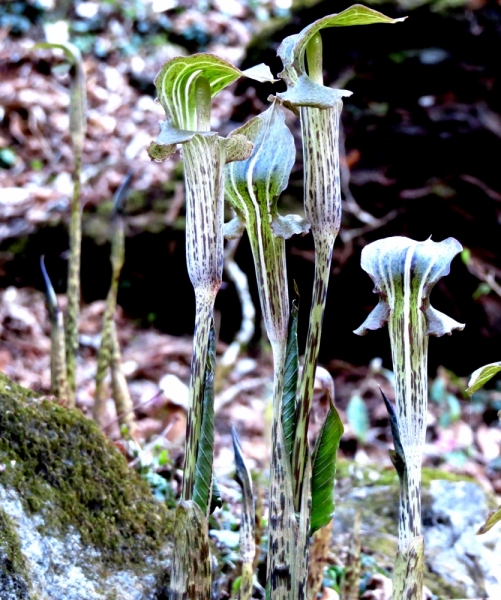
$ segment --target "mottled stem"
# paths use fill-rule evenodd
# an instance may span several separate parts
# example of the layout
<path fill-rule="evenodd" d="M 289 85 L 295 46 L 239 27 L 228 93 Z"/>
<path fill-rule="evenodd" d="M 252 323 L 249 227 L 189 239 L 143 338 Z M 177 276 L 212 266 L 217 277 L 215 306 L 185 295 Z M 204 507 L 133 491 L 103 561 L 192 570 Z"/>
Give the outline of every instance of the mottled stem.
<path fill-rule="evenodd" d="M 81 176 L 82 154 L 80 149 L 75 146 L 73 188 L 69 234 L 69 243 L 70 251 L 68 267 L 67 296 L 66 331 L 66 356 L 68 391 L 68 406 L 75 406 L 76 376 L 76 360 L 78 348 L 78 323 L 80 304 L 80 271 L 81 249 L 81 206 L 80 202 L 81 188 Z"/>
<path fill-rule="evenodd" d="M 110 365 L 112 389 L 112 394 L 116 409 L 117 416 L 120 426 L 126 428 L 127 436 L 134 437 L 136 433 L 137 425 L 132 400 L 129 391 L 126 379 L 121 368 L 122 360 L 115 322 L 113 319 L 112 323 L 111 358 Z"/>
<path fill-rule="evenodd" d="M 342 105 L 340 100 L 334 107 L 329 109 L 301 108 L 301 118 L 305 172 L 305 205 L 306 217 L 310 223 L 315 245 L 315 274 L 312 303 L 303 369 L 300 380 L 296 418 L 296 442 L 293 449 L 294 493 L 295 508 L 299 511 L 308 445 L 308 431 L 317 362 L 320 344 L 333 248 L 340 225 L 341 207 L 339 164 L 339 123 Z"/>
<path fill-rule="evenodd" d="M 109 291 L 107 296 L 102 328 L 101 342 L 98 354 L 97 362 L 96 383 L 93 410 L 93 417 L 100 427 L 104 427 L 104 422 L 106 411 L 107 390 L 105 388 L 104 381 L 113 357 L 113 340 L 114 318 L 117 302 L 117 298 L 120 275 L 124 260 L 124 231 L 119 217 L 114 223 L 114 233 L 112 239 L 111 253 L 112 273 L 112 277 Z"/>
<path fill-rule="evenodd" d="M 284 383 L 284 367 L 286 351 L 286 340 L 271 342 L 273 352 L 274 374 L 272 435 L 272 452 L 270 480 L 270 500 L 268 559 L 268 582 L 271 600 L 291 600 L 291 591 L 293 586 L 294 556 L 297 526 L 295 519 L 292 497 L 291 474 L 289 460 L 285 450 L 281 421 L 281 407 Z M 288 518 L 292 522 L 285 522 Z"/>
<path fill-rule="evenodd" d="M 189 404 L 187 422 L 183 487 L 182 497 L 184 501 L 192 500 L 196 471 L 196 467 L 202 420 L 204 380 L 210 329 L 213 310 L 214 299 L 208 299 L 199 294 L 196 300 L 196 312 L 189 392 Z"/>
<path fill-rule="evenodd" d="M 392 349 L 392 357 L 394 368 L 397 416 L 400 438 L 405 458 L 406 476 L 401 483 L 404 488 L 401 493 L 399 533 L 399 550 L 405 552 L 413 538 L 421 535 L 421 471 L 422 449 L 425 443 L 427 403 L 428 394 L 427 383 L 427 358 L 428 340 L 425 317 L 420 308 L 419 299 L 410 297 L 416 294 L 418 290 L 411 290 L 410 270 L 405 270 L 403 284 L 405 292 L 402 297 L 397 297 L 388 323 Z"/>

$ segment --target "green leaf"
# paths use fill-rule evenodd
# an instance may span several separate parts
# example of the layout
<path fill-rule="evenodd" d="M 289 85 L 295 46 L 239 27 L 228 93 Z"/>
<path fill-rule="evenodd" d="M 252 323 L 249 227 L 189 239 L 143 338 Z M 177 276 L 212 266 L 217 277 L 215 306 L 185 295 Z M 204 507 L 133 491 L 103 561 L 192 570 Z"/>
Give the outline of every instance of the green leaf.
<path fill-rule="evenodd" d="M 202 419 L 200 437 L 197 456 L 193 494 L 193 499 L 205 515 L 210 509 L 209 503 L 211 495 L 213 476 L 214 423 L 214 377 L 216 356 L 215 355 L 215 334 L 214 325 L 212 324 L 209 335 L 208 350 L 204 381 Z"/>
<path fill-rule="evenodd" d="M 393 19 L 386 16 L 379 12 L 361 5 L 355 5 L 345 10 L 340 13 L 326 16 L 316 21 L 305 28 L 297 35 L 294 45 L 293 54 L 294 67 L 298 73 L 304 72 L 304 56 L 307 44 L 314 35 L 323 28 L 363 25 L 382 23 L 391 24 L 404 21 L 406 17 L 397 19 Z"/>
<path fill-rule="evenodd" d="M 292 446 L 294 437 L 295 427 L 296 397 L 297 391 L 299 355 L 297 337 L 297 331 L 299 304 L 298 298 L 293 301 L 290 315 L 288 336 L 284 369 L 284 388 L 282 404 L 282 423 L 284 435 L 284 442 L 287 456 L 292 457 Z"/>
<path fill-rule="evenodd" d="M 487 532 L 497 523 L 501 521 L 501 506 L 496 510 L 490 512 L 485 522 L 479 529 L 477 532 L 477 536 L 483 534 Z"/>
<path fill-rule="evenodd" d="M 333 90 L 312 81 L 306 72 L 305 55 L 308 44 L 320 30 L 325 28 L 383 23 L 389 24 L 403 21 L 406 17 L 398 19 L 392 19 L 376 11 L 361 5 L 355 5 L 340 13 L 329 15 L 318 20 L 306 27 L 298 34 L 285 38 L 278 50 L 278 54 L 282 61 L 284 69 L 279 75 L 287 84 L 288 88 L 286 93 L 276 95 L 289 104 L 291 109 L 295 106 L 308 106 L 322 108 L 333 105 L 339 100 L 331 94 Z M 321 74 L 321 58 L 319 58 L 318 69 Z M 349 92 L 344 92 L 344 95 L 349 95 Z"/>
<path fill-rule="evenodd" d="M 364 400 L 358 394 L 354 394 L 350 399 L 347 408 L 347 418 L 355 436 L 361 442 L 365 441 L 365 439 L 369 426 L 369 420 L 367 407 Z"/>
<path fill-rule="evenodd" d="M 471 396 L 501 370 L 501 362 L 495 362 L 486 365 L 474 371 L 470 379 L 466 393 Z"/>
<path fill-rule="evenodd" d="M 242 71 L 217 56 L 209 54 L 197 54 L 187 57 L 177 57 L 169 61 L 164 65 L 155 79 L 155 84 L 158 94 L 158 98 L 174 128 L 183 130 L 198 131 L 199 127 L 197 112 L 196 81 L 200 75 L 208 80 L 210 87 L 210 93 L 212 98 L 223 89 L 232 83 L 241 76 L 246 76 L 259 81 L 274 81 L 270 71 L 265 65 L 260 65 L 246 71 Z"/>
<path fill-rule="evenodd" d="M 311 533 L 326 525 L 331 519 L 334 513 L 335 506 L 334 497 L 334 490 L 337 456 L 340 440 L 344 430 L 340 417 L 332 402 L 329 411 L 319 434 L 312 459 L 312 486 Z"/>

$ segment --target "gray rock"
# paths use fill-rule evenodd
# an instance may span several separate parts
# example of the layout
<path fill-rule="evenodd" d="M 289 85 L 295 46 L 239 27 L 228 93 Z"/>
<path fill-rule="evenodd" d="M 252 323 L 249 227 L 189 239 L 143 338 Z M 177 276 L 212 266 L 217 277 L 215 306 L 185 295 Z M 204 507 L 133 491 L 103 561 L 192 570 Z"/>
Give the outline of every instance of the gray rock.
<path fill-rule="evenodd" d="M 0 375 L 0 600 L 160 600 L 167 597 L 166 592 L 172 547 L 172 513 L 154 499 L 148 486 L 127 464 L 121 453 L 95 426 L 78 411 L 66 409 L 14 384 Z"/>
<path fill-rule="evenodd" d="M 423 530 L 427 571 L 425 575 L 425 584 L 437 597 L 451 599 L 501 598 L 501 528 L 496 526 L 486 534 L 477 537 L 476 532 L 493 506 L 493 501 L 478 484 L 470 481 L 450 481 L 451 475 L 430 469 L 425 469 L 422 504 L 423 508 Z M 333 539 L 341 555 L 346 549 L 353 525 L 355 511 L 361 511 L 362 518 L 361 541 L 366 553 L 372 554 L 379 566 L 392 571 L 397 545 L 398 497 L 398 483 L 395 476 L 393 483 L 387 471 L 364 467 L 350 469 L 340 481 L 334 524 Z"/>
<path fill-rule="evenodd" d="M 440 480 L 430 481 L 429 492 L 429 503 L 424 515 L 424 532 L 428 567 L 444 580 L 456 586 L 460 585 L 464 586 L 466 598 L 486 597 L 493 598 L 501 598 L 501 531 L 498 527 L 478 537 L 476 532 L 485 519 L 490 509 L 486 494 L 480 486 L 471 482 L 455 482 Z"/>

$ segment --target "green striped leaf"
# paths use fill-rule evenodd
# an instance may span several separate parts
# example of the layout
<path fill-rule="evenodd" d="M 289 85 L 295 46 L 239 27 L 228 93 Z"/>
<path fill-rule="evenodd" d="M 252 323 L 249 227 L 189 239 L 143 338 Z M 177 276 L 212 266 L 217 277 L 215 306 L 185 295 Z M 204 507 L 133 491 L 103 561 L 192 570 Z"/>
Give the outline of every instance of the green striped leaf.
<path fill-rule="evenodd" d="M 469 381 L 468 386 L 466 393 L 471 396 L 494 376 L 501 371 L 501 362 L 495 362 L 486 365 L 474 371 Z"/>
<path fill-rule="evenodd" d="M 212 493 L 213 469 L 214 427 L 214 377 L 216 356 L 215 355 L 215 334 L 214 325 L 212 324 L 209 335 L 209 340 L 203 390 L 203 408 L 199 443 L 196 463 L 193 496 L 193 500 L 200 508 L 204 514 L 208 514 L 210 507 L 210 501 Z"/>
<path fill-rule="evenodd" d="M 272 74 L 265 65 L 259 65 L 246 71 L 242 71 L 217 56 L 210 54 L 197 54 L 187 57 L 177 57 L 165 63 L 155 79 L 155 83 L 158 94 L 158 99 L 175 129 L 196 131 L 200 129 L 197 111 L 197 103 L 196 84 L 198 77 L 203 76 L 208 80 L 210 87 L 210 94 L 212 98 L 223 89 L 243 75 L 259 81 L 274 81 Z"/>
<path fill-rule="evenodd" d="M 330 408 L 317 440 L 312 460 L 312 476 L 311 489 L 312 501 L 310 529 L 311 533 L 326 525 L 332 518 L 335 509 L 334 490 L 337 456 L 340 440 L 344 430 L 340 417 L 332 401 Z"/>
<path fill-rule="evenodd" d="M 290 315 L 288 336 L 284 369 L 284 388 L 282 404 L 282 423 L 284 435 L 284 442 L 287 456 L 292 457 L 292 447 L 295 430 L 295 423 L 296 401 L 298 378 L 299 354 L 297 338 L 297 330 L 299 306 L 298 298 L 293 301 Z"/>

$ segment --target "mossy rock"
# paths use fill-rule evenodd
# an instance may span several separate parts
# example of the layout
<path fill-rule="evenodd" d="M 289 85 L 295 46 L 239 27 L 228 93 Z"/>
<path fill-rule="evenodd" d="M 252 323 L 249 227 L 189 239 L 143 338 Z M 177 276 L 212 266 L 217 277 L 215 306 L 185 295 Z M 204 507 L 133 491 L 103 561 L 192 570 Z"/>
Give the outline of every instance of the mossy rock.
<path fill-rule="evenodd" d="M 93 423 L 76 410 L 70 410 L 13 383 L 0 374 L 0 599 L 7 600 L 21 599 L 110 600 L 115 597 L 125 600 L 152 600 L 162 597 L 166 573 L 170 563 L 172 514 L 165 506 L 154 499 L 148 486 L 128 465 L 124 457 Z"/>

